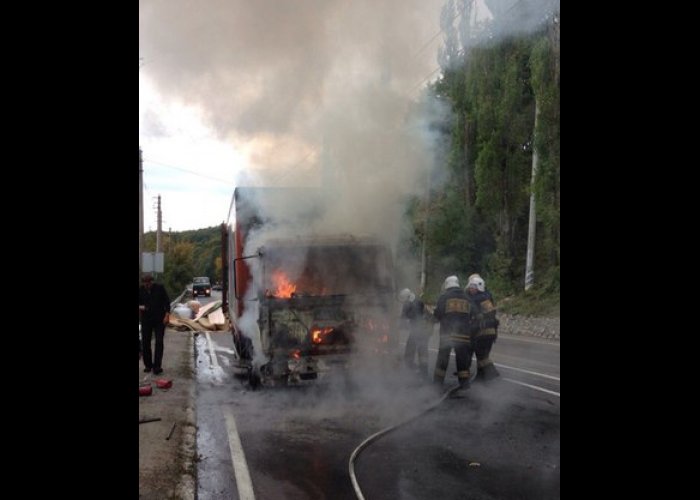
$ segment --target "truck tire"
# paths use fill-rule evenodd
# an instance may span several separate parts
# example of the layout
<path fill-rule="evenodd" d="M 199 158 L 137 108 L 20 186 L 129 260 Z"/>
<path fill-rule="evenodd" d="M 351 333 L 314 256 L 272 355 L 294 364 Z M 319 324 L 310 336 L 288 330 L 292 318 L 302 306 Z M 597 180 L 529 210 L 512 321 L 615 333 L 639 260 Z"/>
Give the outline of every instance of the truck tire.
<path fill-rule="evenodd" d="M 249 373 L 248 380 L 249 385 L 252 390 L 256 390 L 261 387 L 261 379 L 259 373 L 258 374 L 256 370 L 251 369 Z"/>

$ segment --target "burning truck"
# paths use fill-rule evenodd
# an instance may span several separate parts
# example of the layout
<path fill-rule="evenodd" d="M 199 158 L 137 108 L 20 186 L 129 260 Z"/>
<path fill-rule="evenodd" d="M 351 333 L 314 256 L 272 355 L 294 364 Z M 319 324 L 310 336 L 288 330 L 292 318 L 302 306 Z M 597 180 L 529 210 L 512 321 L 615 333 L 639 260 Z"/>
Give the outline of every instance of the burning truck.
<path fill-rule="evenodd" d="M 223 237 L 225 305 L 231 318 L 236 374 L 248 377 L 252 385 L 287 385 L 315 379 L 328 371 L 352 369 L 368 359 L 380 360 L 397 352 L 398 345 L 393 258 L 389 246 L 376 237 L 351 235 L 337 230 L 332 233 L 322 229 L 321 221 L 330 201 L 329 194 L 317 189 L 293 188 L 235 188 L 228 222 Z"/>

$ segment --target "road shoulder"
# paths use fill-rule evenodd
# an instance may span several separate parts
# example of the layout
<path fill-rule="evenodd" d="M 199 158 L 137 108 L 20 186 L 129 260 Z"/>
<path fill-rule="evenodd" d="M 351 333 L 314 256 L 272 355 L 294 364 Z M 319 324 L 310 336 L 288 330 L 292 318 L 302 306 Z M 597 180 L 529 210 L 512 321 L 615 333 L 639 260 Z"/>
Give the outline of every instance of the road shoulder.
<path fill-rule="evenodd" d="M 196 417 L 193 405 L 195 401 L 193 332 L 188 331 L 182 332 L 166 328 L 163 364 L 163 373 L 157 375 L 143 373 L 143 363 L 139 361 L 139 385 L 151 383 L 152 395 L 139 397 L 139 420 L 157 418 L 161 420 L 139 424 L 139 499 L 159 499 L 166 498 L 195 499 L 195 455 Z M 172 380 L 172 387 L 168 389 L 159 389 L 155 381 L 159 379 Z"/>

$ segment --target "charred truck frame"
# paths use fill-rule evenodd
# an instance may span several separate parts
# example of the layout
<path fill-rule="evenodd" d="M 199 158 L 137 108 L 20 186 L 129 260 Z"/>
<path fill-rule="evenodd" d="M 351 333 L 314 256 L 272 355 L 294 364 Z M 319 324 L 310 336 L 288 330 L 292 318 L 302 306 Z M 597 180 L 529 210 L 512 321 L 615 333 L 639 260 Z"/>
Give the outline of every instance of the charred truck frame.
<path fill-rule="evenodd" d="M 330 235 L 317 230 L 314 225 L 323 215 L 327 195 L 317 189 L 289 188 L 239 188 L 235 189 L 225 236 L 227 242 L 225 252 L 228 274 L 224 282 L 235 350 L 236 374 L 250 376 L 252 384 L 281 385 L 316 379 L 319 375 L 337 368 L 353 369 L 353 360 L 380 359 L 397 351 L 396 305 L 392 255 L 389 246 L 374 237 L 360 237 L 339 233 Z"/>

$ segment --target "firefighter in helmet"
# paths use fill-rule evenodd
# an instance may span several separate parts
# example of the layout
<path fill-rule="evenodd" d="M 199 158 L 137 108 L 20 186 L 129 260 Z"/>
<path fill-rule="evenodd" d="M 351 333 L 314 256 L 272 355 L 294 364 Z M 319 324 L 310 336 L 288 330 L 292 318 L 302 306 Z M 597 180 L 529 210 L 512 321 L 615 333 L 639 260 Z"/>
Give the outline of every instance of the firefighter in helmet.
<path fill-rule="evenodd" d="M 405 349 L 404 360 L 407 368 L 412 371 L 417 368 L 421 376 L 426 376 L 428 372 L 428 344 L 430 336 L 430 326 L 425 320 L 425 307 L 423 301 L 417 297 L 410 289 L 406 288 L 399 293 L 399 301 L 403 304 L 401 313 L 401 317 L 407 324 L 409 333 Z M 414 361 L 417 356 L 417 365 Z"/>
<path fill-rule="evenodd" d="M 442 295 L 438 299 L 433 315 L 440 324 L 440 342 L 433 380 L 437 384 L 442 385 L 444 381 L 451 351 L 454 347 L 457 371 L 457 376 L 460 387 L 468 388 L 470 379 L 469 364 L 472 356 L 471 333 L 473 313 L 473 305 L 465 292 L 460 286 L 458 276 L 450 276 L 445 279 Z"/>
<path fill-rule="evenodd" d="M 476 380 L 490 380 L 499 376 L 494 364 L 490 357 L 490 353 L 497 336 L 498 321 L 496 317 L 497 310 L 492 295 L 485 287 L 485 281 L 477 274 L 472 274 L 469 279 L 466 289 L 467 294 L 473 305 L 475 320 L 472 326 L 472 344 L 477 360 L 477 371 Z"/>

